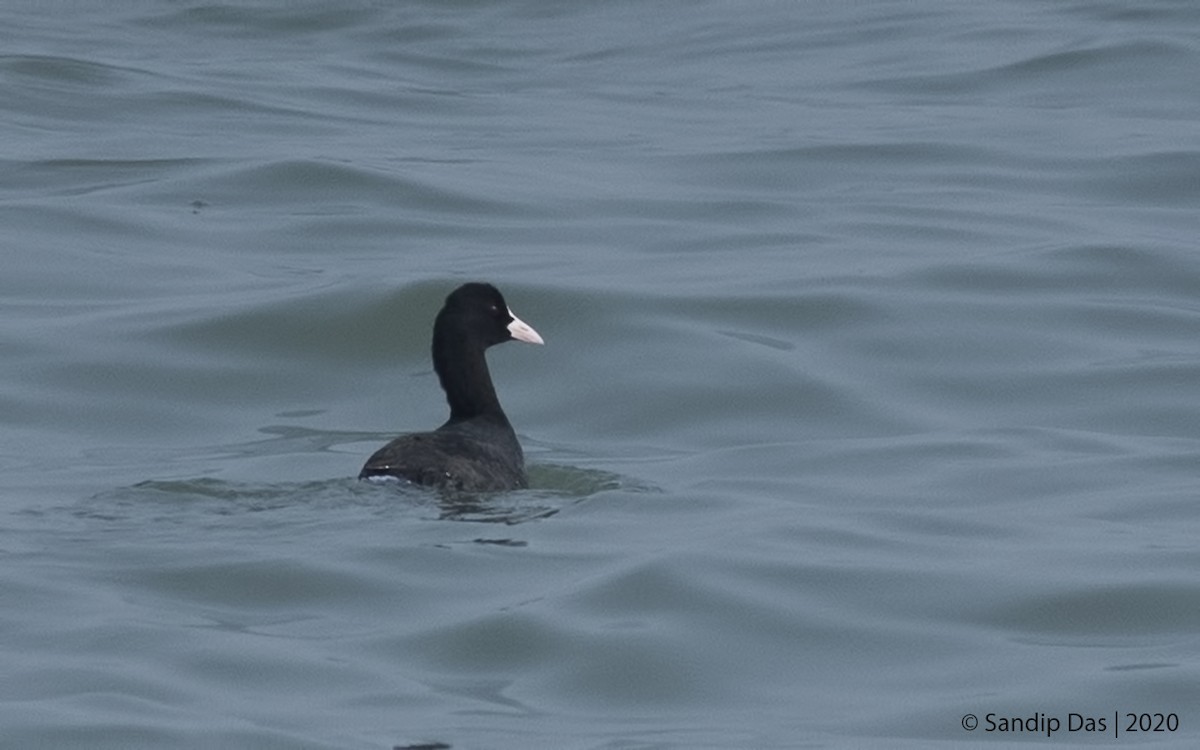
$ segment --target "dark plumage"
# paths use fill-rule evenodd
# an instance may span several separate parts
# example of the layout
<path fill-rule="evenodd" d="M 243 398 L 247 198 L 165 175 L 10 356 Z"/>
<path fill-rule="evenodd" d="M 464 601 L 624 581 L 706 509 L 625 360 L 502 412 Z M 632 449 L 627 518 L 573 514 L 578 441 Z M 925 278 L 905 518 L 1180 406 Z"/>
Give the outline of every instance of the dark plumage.
<path fill-rule="evenodd" d="M 540 344 L 544 343 L 537 332 L 513 315 L 499 291 L 488 283 L 467 283 L 450 293 L 434 324 L 432 349 L 433 365 L 450 407 L 450 419 L 434 431 L 408 434 L 396 438 L 373 454 L 363 467 L 358 478 L 389 476 L 428 486 L 472 492 L 509 490 L 527 487 L 522 449 L 497 397 L 485 359 L 486 348 L 513 339 Z"/>

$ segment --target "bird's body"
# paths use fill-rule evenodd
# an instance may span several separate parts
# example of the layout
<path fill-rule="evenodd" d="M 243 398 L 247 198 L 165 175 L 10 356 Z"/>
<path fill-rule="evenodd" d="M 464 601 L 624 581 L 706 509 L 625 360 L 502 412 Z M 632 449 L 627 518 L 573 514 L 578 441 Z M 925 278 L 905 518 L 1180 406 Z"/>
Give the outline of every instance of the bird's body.
<path fill-rule="evenodd" d="M 504 430 L 487 431 L 481 436 L 471 423 L 446 424 L 434 431 L 407 434 L 396 438 L 373 454 L 363 467 L 360 478 L 385 475 L 405 479 L 415 484 L 467 491 L 499 491 L 524 488 L 527 484 L 522 452 L 516 438 L 495 440 Z"/>

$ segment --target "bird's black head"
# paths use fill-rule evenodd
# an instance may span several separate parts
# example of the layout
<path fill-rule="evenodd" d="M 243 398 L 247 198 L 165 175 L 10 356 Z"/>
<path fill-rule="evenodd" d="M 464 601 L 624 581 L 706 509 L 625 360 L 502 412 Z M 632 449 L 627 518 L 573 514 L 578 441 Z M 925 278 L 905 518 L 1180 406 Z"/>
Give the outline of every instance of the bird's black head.
<path fill-rule="evenodd" d="M 437 329 L 452 330 L 458 335 L 472 338 L 486 347 L 514 339 L 531 343 L 542 344 L 543 340 L 537 332 L 514 315 L 499 291 L 492 284 L 473 282 L 460 286 L 448 296 L 435 324 L 435 335 Z"/>

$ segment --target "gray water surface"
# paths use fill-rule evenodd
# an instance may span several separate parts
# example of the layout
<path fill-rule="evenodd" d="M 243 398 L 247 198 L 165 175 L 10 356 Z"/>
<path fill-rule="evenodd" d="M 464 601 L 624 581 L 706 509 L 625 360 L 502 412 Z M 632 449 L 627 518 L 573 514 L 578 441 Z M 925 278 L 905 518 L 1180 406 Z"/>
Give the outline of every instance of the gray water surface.
<path fill-rule="evenodd" d="M 0 311 L 0 746 L 16 748 L 607 749 L 1145 745 L 1193 748 L 1200 739 L 1200 399 L 1200 88 L 1200 6 L 1187 2 L 641 3 L 189 3 L 146 0 L 120 3 L 20 3 L 0 10 Z M 470 500 L 354 480 L 363 459 L 397 432 L 435 427 L 446 414 L 428 356 L 431 319 L 452 287 L 475 278 L 494 282 L 547 346 L 503 345 L 489 355 L 498 390 L 530 460 L 531 490 Z M 1129 731 L 1127 713 L 1176 715 L 1176 730 Z M 1104 720 L 1105 730 L 1069 731 L 1070 715 Z"/>

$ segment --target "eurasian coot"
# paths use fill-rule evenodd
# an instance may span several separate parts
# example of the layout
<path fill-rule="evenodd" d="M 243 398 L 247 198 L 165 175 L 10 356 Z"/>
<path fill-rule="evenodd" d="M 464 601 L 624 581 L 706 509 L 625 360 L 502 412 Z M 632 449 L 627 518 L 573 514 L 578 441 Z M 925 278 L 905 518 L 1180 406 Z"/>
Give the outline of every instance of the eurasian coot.
<path fill-rule="evenodd" d="M 540 334 L 512 314 L 500 292 L 488 283 L 467 283 L 450 293 L 434 323 L 432 350 L 433 365 L 451 410 L 449 420 L 434 431 L 408 434 L 396 438 L 373 454 L 363 467 L 358 478 L 393 477 L 421 485 L 472 492 L 502 491 L 527 487 L 522 449 L 497 397 L 484 356 L 487 347 L 513 339 L 542 345 Z"/>

